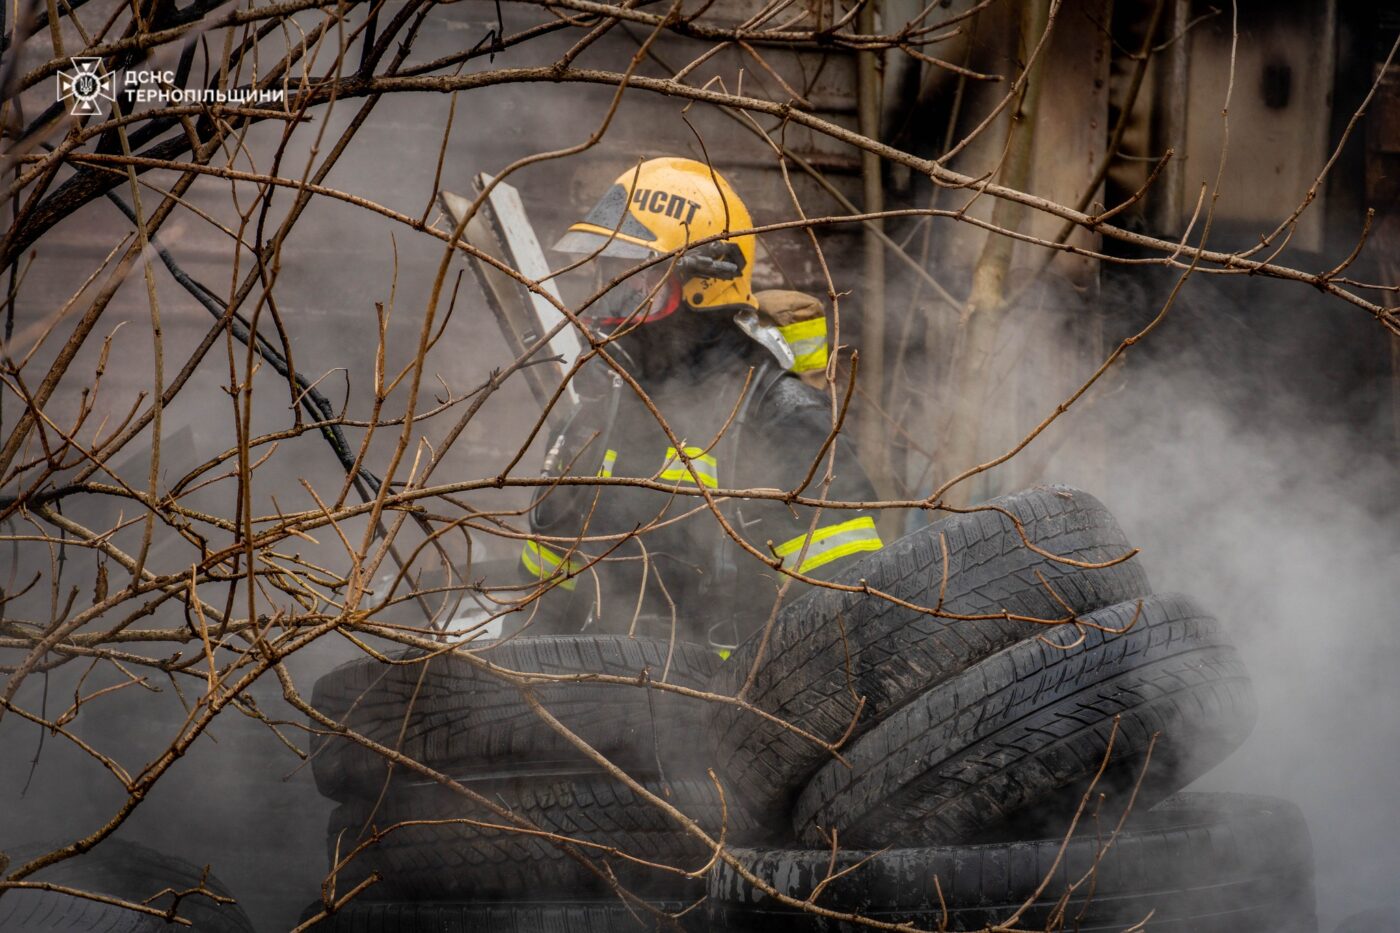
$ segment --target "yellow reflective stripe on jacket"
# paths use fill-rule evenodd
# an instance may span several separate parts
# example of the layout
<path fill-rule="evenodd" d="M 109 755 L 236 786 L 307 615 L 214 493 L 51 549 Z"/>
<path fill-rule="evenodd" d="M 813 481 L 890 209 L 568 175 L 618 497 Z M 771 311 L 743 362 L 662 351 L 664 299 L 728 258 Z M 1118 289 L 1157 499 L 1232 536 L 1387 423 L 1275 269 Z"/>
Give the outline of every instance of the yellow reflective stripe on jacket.
<path fill-rule="evenodd" d="M 792 350 L 795 360 L 792 371 L 799 374 L 825 368 L 828 361 L 827 328 L 825 317 L 821 316 L 779 327 L 779 331 Z"/>
<path fill-rule="evenodd" d="M 660 480 L 698 484 L 710 488 L 717 488 L 719 484 L 716 458 L 703 452 L 705 448 L 686 446 L 683 451 L 691 461 L 690 469 L 680 460 L 675 448 L 668 446 L 664 463 L 659 476 Z"/>
<path fill-rule="evenodd" d="M 609 448 L 605 453 L 602 464 L 596 475 L 599 477 L 608 478 L 613 476 L 613 469 L 617 456 L 617 452 Z"/>
<path fill-rule="evenodd" d="M 534 540 L 527 540 L 522 550 L 521 561 L 525 568 L 538 579 L 545 580 L 555 575 L 566 562 L 563 556 Z M 569 559 L 564 572 L 573 573 L 583 569 L 584 563 Z M 577 581 L 566 577 L 558 584 L 566 590 L 574 590 Z"/>
<path fill-rule="evenodd" d="M 863 516 L 842 523 L 818 528 L 811 535 L 811 541 L 799 566 L 793 567 L 809 535 L 804 534 L 781 544 L 775 550 L 775 554 L 783 560 L 783 567 L 802 573 L 807 573 L 831 562 L 855 553 L 881 550 L 883 544 L 872 517 Z"/>

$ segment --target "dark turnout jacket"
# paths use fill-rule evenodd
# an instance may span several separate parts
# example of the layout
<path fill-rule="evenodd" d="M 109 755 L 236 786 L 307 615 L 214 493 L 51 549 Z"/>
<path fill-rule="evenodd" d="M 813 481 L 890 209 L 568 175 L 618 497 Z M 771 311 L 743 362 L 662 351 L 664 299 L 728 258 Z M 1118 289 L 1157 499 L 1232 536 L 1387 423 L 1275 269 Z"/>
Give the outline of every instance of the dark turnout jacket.
<path fill-rule="evenodd" d="M 684 312 L 638 328 L 614 344 L 616 358 L 645 391 L 674 433 L 674 443 L 630 385 L 599 390 L 610 374 L 601 360 L 574 420 L 553 446 L 554 475 L 632 477 L 651 480 L 668 488 L 559 486 L 542 495 L 531 515 L 532 540 L 523 547 L 522 562 L 528 574 L 549 584 L 536 630 L 625 632 L 712 642 L 717 648 L 738 643 L 768 618 L 783 576 L 734 543 L 701 496 L 690 494 L 700 490 L 795 490 L 807 480 L 802 495 L 822 498 L 827 451 L 835 447 L 833 478 L 824 498 L 841 502 L 871 501 L 877 497 L 844 431 L 831 442 L 832 410 L 829 397 L 786 371 L 727 317 Z M 733 532 L 762 554 L 780 558 L 784 567 L 821 580 L 882 546 L 869 511 L 788 505 L 779 499 L 716 495 L 717 507 Z"/>

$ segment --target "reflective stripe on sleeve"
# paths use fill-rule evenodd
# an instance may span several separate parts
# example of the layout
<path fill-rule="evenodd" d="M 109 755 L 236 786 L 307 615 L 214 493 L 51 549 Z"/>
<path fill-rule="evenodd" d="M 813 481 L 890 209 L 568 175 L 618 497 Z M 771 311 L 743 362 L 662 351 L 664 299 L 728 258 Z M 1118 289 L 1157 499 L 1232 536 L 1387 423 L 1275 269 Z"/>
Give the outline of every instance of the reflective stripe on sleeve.
<path fill-rule="evenodd" d="M 717 460 L 711 455 L 705 453 L 702 447 L 685 446 L 684 451 L 691 462 L 689 469 L 680 459 L 675 448 L 668 447 L 662 469 L 659 475 L 661 480 L 702 485 L 708 488 L 718 488 Z"/>
<path fill-rule="evenodd" d="M 583 563 L 571 559 L 566 562 L 563 556 L 534 540 L 527 540 L 522 550 L 521 561 L 524 566 L 532 575 L 541 580 L 549 579 L 559 573 L 562 565 L 568 564 L 563 570 L 568 573 L 575 573 L 584 568 Z M 565 590 L 574 590 L 577 581 L 568 577 L 558 583 Z"/>
<path fill-rule="evenodd" d="M 792 371 L 799 374 L 825 368 L 828 362 L 827 325 L 824 315 L 807 320 L 800 321 L 780 327 L 779 331 L 792 350 L 795 360 Z"/>
<path fill-rule="evenodd" d="M 775 548 L 775 554 L 782 559 L 782 567 L 804 574 L 846 556 L 860 552 L 881 550 L 883 544 L 872 517 L 862 516 L 842 523 L 819 528 L 810 534 L 811 540 L 800 565 L 793 568 L 809 535 L 804 534 L 785 542 Z"/>
<path fill-rule="evenodd" d="M 596 475 L 603 478 L 609 478 L 613 476 L 613 469 L 617 456 L 617 452 L 609 448 L 605 453 L 602 464 Z"/>

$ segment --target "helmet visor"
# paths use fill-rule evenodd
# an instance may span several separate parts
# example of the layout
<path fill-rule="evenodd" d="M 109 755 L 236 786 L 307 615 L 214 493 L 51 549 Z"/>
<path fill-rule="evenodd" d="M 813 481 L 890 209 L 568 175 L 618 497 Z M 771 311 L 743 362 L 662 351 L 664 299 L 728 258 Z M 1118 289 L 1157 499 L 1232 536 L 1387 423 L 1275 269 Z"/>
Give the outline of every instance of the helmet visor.
<path fill-rule="evenodd" d="M 651 249 L 611 236 L 583 230 L 572 229 L 567 232 L 554 244 L 553 249 L 558 252 L 575 255 L 596 255 L 624 259 L 643 259 L 651 257 L 654 253 Z"/>
<path fill-rule="evenodd" d="M 562 252 L 586 255 L 597 254 L 636 259 L 652 255 L 651 245 L 657 240 L 656 234 L 636 218 L 630 210 L 631 192 L 620 184 L 614 184 L 604 195 L 583 220 L 573 224 L 553 248 Z"/>

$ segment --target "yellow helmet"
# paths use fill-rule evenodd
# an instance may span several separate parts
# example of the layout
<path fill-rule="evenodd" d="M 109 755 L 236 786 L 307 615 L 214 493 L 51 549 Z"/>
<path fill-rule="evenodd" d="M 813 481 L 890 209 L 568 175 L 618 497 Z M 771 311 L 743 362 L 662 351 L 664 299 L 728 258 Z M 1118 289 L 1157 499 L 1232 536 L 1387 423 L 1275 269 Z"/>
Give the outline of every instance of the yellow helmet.
<path fill-rule="evenodd" d="M 684 158 L 662 157 L 645 161 L 623 173 L 583 220 L 573 224 L 553 248 L 566 253 L 640 259 L 685 248 L 691 242 L 753 227 L 747 208 L 722 176 L 703 163 Z M 680 301 L 694 310 L 757 308 L 751 285 L 755 248 L 755 235 L 745 234 L 714 241 L 684 252 L 675 267 L 680 284 Z"/>

